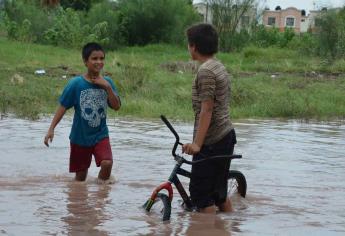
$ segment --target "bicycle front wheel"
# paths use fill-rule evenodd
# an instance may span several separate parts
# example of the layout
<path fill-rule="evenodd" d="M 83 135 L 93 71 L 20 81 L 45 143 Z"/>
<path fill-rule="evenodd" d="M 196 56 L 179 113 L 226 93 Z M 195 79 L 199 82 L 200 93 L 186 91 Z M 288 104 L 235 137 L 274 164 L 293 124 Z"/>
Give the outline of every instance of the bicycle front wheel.
<path fill-rule="evenodd" d="M 228 196 L 230 196 L 235 193 L 237 193 L 244 197 L 246 196 L 247 186 L 247 184 L 245 176 L 239 171 L 234 170 L 230 170 L 229 172 L 228 179 Z"/>
<path fill-rule="evenodd" d="M 152 204 L 149 203 L 149 201 L 144 204 L 144 208 L 149 212 L 158 216 L 164 221 L 170 220 L 171 210 L 171 203 L 169 198 L 166 194 L 162 193 L 158 193 L 155 200 L 154 200 Z"/>

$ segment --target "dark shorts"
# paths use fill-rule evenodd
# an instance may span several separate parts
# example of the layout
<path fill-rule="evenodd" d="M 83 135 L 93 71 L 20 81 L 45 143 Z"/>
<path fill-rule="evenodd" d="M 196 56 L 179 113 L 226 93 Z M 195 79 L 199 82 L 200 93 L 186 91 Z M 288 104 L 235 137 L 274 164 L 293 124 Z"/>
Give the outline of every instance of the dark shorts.
<path fill-rule="evenodd" d="M 189 188 L 193 204 L 198 208 L 203 208 L 215 205 L 219 205 L 225 202 L 227 195 L 228 182 L 227 179 L 230 166 L 230 158 L 218 158 L 211 160 L 201 162 L 193 165 L 191 171 L 191 178 Z M 236 135 L 233 128 L 226 136 L 216 143 L 202 147 L 200 153 L 193 156 L 193 161 L 204 159 L 217 155 L 232 155 L 236 142 Z"/>
<path fill-rule="evenodd" d="M 111 148 L 109 140 L 109 138 L 105 138 L 103 139 L 93 146 L 89 147 L 80 146 L 76 144 L 71 143 L 70 146 L 70 160 L 69 171 L 71 172 L 75 172 L 84 171 L 88 169 L 90 167 L 92 159 L 92 155 L 94 155 L 97 167 L 99 167 L 102 161 L 105 160 L 113 160 Z"/>

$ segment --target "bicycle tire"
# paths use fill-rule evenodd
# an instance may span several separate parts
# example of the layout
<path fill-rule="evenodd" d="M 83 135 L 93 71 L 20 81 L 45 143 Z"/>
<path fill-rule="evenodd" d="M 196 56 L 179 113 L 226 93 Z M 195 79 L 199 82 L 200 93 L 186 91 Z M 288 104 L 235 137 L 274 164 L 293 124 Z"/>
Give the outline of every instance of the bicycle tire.
<path fill-rule="evenodd" d="M 149 199 L 144 205 L 145 210 L 149 212 L 155 212 L 161 215 L 160 217 L 161 217 L 163 221 L 166 221 L 170 220 L 171 212 L 171 202 L 169 198 L 166 194 L 162 193 L 158 193 L 155 200 L 152 204 L 149 204 Z M 163 204 L 158 204 L 161 203 Z"/>
<path fill-rule="evenodd" d="M 239 171 L 234 170 L 230 170 L 229 172 L 228 179 L 228 195 L 230 195 L 234 193 L 238 193 L 239 194 L 244 198 L 245 198 L 247 189 L 247 184 L 245 176 Z"/>

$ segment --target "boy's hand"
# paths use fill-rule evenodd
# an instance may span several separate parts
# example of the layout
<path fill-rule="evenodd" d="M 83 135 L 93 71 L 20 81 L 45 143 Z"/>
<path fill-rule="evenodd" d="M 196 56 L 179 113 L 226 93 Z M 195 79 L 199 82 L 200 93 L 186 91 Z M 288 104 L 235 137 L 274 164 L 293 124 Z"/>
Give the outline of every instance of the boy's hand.
<path fill-rule="evenodd" d="M 44 139 L 44 143 L 48 148 L 49 146 L 49 142 L 51 143 L 53 141 L 54 135 L 54 130 L 48 130 L 48 131 Z"/>
<path fill-rule="evenodd" d="M 92 83 L 96 84 L 97 85 L 98 85 L 104 89 L 106 89 L 112 86 L 101 76 L 98 77 L 95 77 L 91 78 Z"/>
<path fill-rule="evenodd" d="M 188 154 L 188 155 L 192 155 L 196 154 L 200 152 L 200 147 L 195 143 L 186 143 L 188 144 L 184 144 L 182 147 L 182 152 Z"/>

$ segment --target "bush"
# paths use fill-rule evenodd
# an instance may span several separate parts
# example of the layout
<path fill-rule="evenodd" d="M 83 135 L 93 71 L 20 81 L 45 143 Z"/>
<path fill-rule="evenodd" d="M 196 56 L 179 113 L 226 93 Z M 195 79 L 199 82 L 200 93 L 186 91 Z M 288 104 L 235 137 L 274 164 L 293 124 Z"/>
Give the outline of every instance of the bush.
<path fill-rule="evenodd" d="M 286 48 L 289 43 L 295 36 L 296 35 L 294 29 L 290 28 L 285 28 L 284 32 L 279 34 L 280 35 L 279 39 L 278 44 L 281 48 Z"/>
<path fill-rule="evenodd" d="M 218 36 L 220 36 L 220 50 L 224 52 L 237 51 L 241 51 L 244 47 L 248 45 L 250 41 L 250 35 L 248 31 L 244 29 L 243 29 L 239 32 L 233 32 L 235 33 L 228 32 L 224 32 Z"/>
<path fill-rule="evenodd" d="M 305 55 L 314 55 L 318 50 L 319 45 L 318 44 L 316 37 L 310 33 L 305 33 L 298 36 L 295 36 L 287 45 L 287 47 L 294 50 L 298 50 L 301 53 Z"/>
<path fill-rule="evenodd" d="M 320 45 L 319 50 L 320 55 L 324 56 L 325 57 L 332 56 L 330 57 L 335 57 L 337 53 L 336 51 L 337 49 L 338 38 L 337 15 L 332 12 L 333 13 L 328 13 L 322 16 L 320 19 L 319 45 Z"/>
<path fill-rule="evenodd" d="M 319 42 L 318 52 L 320 56 L 327 58 L 335 59 L 336 58 L 345 56 L 345 8 L 341 9 L 343 10 L 338 11 L 332 10 L 334 11 L 329 11 L 323 14 L 319 19 L 320 25 L 318 35 L 318 44 Z"/>
<path fill-rule="evenodd" d="M 64 10 L 60 8 L 58 13 L 55 18 L 54 23 L 52 27 L 45 31 L 44 38 L 47 43 L 59 46 L 68 47 L 78 48 L 82 47 L 86 43 L 92 41 L 107 45 L 109 41 L 107 30 L 108 22 L 100 22 L 91 27 L 87 24 L 82 24 L 80 19 L 82 18 L 81 13 L 79 13 L 70 8 Z"/>
<path fill-rule="evenodd" d="M 67 47 L 79 47 L 84 43 L 88 41 L 96 41 L 101 43 L 107 48 L 115 49 L 123 45 L 143 45 L 162 42 L 169 43 L 181 43 L 185 42 L 185 36 L 184 31 L 187 26 L 199 20 L 198 15 L 188 0 L 121 0 L 114 2 L 103 0 L 81 1 L 74 0 L 62 1 L 60 2 L 63 7 L 47 8 L 41 6 L 39 1 L 17 0 L 19 1 L 7 1 L 5 5 L 5 26 L 9 37 L 17 40 L 38 42 Z"/>
<path fill-rule="evenodd" d="M 128 45 L 144 45 L 152 43 L 159 43 L 163 42 L 176 43 L 183 43 L 185 37 L 184 32 L 185 28 L 199 19 L 197 14 L 191 5 L 185 0 L 120 0 L 118 4 L 119 18 L 119 24 L 121 31 L 121 35 L 125 40 Z"/>
<path fill-rule="evenodd" d="M 5 26 L 8 33 L 8 37 L 13 39 L 20 40 L 36 42 L 40 42 L 43 37 L 43 32 L 53 24 L 52 19 L 50 16 L 51 12 L 47 9 L 42 9 L 39 5 L 25 2 L 27 1 L 18 0 L 16 1 L 5 1 Z"/>
<path fill-rule="evenodd" d="M 69 47 L 81 47 L 84 37 L 84 32 L 89 30 L 89 26 L 82 26 L 79 18 L 78 13 L 69 8 L 66 11 L 60 8 L 55 18 L 53 26 L 45 31 L 44 36 L 45 42 L 58 46 Z"/>
<path fill-rule="evenodd" d="M 263 25 L 259 25 L 253 30 L 252 39 L 252 43 L 257 46 L 260 47 L 278 46 L 284 49 L 295 36 L 295 33 L 293 29 L 289 28 L 285 28 L 284 32 L 280 32 L 279 29 L 275 28 L 267 28 Z"/>
<path fill-rule="evenodd" d="M 259 25 L 253 30 L 252 37 L 252 43 L 257 46 L 260 47 L 267 47 L 275 45 L 279 42 L 279 31 L 277 28 L 267 29 L 266 29 L 264 25 Z"/>
<path fill-rule="evenodd" d="M 87 14 L 87 17 L 83 17 L 82 20 L 83 24 L 87 24 L 91 27 L 96 27 L 97 24 L 102 23 L 102 24 L 106 22 L 107 26 L 107 31 L 106 35 L 101 36 L 104 38 L 108 38 L 108 42 L 103 44 L 104 47 L 110 49 L 115 49 L 125 44 L 124 40 L 120 33 L 122 29 L 118 23 L 118 15 L 115 4 L 108 2 L 105 2 L 93 5 Z"/>

